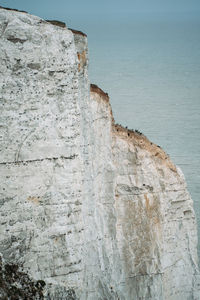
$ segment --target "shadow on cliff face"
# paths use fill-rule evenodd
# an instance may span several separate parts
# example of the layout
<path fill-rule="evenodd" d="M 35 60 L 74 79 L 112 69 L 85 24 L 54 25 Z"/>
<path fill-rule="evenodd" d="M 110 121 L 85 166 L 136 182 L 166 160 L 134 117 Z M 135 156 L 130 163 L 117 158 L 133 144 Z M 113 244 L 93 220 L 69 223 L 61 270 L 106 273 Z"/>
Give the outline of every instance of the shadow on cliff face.
<path fill-rule="evenodd" d="M 3 300 L 11 299 L 12 300 L 27 299 L 32 300 L 37 299 L 39 300 L 44 299 L 43 291 L 45 284 L 45 282 L 41 280 L 35 281 L 31 280 L 27 274 L 19 270 L 19 266 L 14 264 L 4 264 L 1 257 L 0 258 L 0 299 Z"/>

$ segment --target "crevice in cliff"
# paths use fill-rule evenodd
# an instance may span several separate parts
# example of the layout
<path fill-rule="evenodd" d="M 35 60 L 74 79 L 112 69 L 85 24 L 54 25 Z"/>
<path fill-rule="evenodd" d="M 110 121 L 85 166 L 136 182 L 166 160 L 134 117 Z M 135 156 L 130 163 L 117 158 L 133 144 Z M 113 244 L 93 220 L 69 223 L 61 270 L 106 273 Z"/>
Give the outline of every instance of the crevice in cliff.
<path fill-rule="evenodd" d="M 66 273 L 62 274 L 52 275 L 51 278 L 63 276 L 68 276 L 68 275 L 82 272 L 82 269 L 78 270 L 76 270 L 70 271 Z"/>
<path fill-rule="evenodd" d="M 11 35 L 8 39 L 7 37 L 7 40 L 15 44 L 17 43 L 21 43 L 22 44 L 28 40 L 24 39 L 16 38 L 12 36 Z"/>
<path fill-rule="evenodd" d="M 131 276 L 127 277 L 130 278 L 135 278 L 139 277 L 152 276 L 162 275 L 165 273 L 163 272 L 155 272 L 157 273 L 152 273 L 142 274 L 138 274 Z"/>
<path fill-rule="evenodd" d="M 60 159 L 64 159 L 68 160 L 76 158 L 79 155 L 75 154 L 67 157 L 63 156 L 57 157 L 52 157 L 39 159 L 29 160 L 13 161 L 4 162 L 0 162 L 0 165 L 12 165 L 25 164 L 37 162 L 48 161 L 54 161 Z"/>

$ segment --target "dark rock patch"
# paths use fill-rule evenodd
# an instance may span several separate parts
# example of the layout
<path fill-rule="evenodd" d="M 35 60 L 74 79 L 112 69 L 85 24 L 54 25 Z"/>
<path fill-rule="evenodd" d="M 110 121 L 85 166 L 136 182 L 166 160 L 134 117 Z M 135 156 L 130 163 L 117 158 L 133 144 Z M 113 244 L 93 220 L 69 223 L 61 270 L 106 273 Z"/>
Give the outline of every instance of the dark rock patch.
<path fill-rule="evenodd" d="M 42 280 L 35 281 L 30 278 L 27 274 L 19 270 L 19 266 L 15 264 L 4 264 L 2 259 L 0 256 L 0 299 L 3 300 L 11 299 L 14 300 L 23 300 L 27 299 L 32 300 L 36 299 L 40 300 L 44 299 L 43 291 L 45 284 L 46 283 Z"/>
<path fill-rule="evenodd" d="M 7 40 L 13 43 L 20 43 L 22 44 L 27 41 L 24 39 L 22 39 L 14 37 L 10 36 L 12 37 L 8 37 Z"/>
<path fill-rule="evenodd" d="M 41 66 L 40 65 L 39 63 L 31 63 L 27 64 L 27 67 L 34 70 L 39 70 Z"/>

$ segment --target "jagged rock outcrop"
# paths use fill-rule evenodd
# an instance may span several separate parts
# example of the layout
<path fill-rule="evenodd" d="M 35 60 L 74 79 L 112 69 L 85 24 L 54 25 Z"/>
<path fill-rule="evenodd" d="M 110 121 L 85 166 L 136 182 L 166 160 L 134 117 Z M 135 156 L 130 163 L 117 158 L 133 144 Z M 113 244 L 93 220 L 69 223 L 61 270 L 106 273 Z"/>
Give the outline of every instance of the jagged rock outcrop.
<path fill-rule="evenodd" d="M 0 252 L 3 258 L 3 265 L 1 269 L 0 297 L 8 300 L 16 286 L 19 299 L 34 299 L 80 299 L 173 300 L 200 299 L 200 284 L 196 250 L 197 242 L 196 222 L 191 198 L 187 191 L 184 176 L 161 148 L 151 142 L 142 134 L 116 125 L 113 118 L 108 95 L 94 85 L 90 87 L 87 73 L 88 61 L 87 39 L 86 35 L 78 31 L 68 29 L 61 21 L 45 21 L 26 13 L 0 8 L 0 73 L 1 91 L 0 156 L 1 190 L 0 194 L 1 218 Z"/>

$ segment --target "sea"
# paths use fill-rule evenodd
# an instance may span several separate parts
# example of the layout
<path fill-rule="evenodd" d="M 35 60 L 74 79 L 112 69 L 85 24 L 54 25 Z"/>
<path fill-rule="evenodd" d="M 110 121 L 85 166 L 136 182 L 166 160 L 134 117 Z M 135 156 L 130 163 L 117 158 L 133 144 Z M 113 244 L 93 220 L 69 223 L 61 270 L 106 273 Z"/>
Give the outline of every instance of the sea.
<path fill-rule="evenodd" d="M 200 258 L 200 15 L 187 13 L 185 14 L 151 15 L 144 15 L 133 14 L 108 17 L 100 16 L 96 19 L 88 18 L 80 21 L 80 29 L 86 32 L 88 36 L 89 52 L 89 69 L 90 81 L 96 84 L 109 94 L 115 121 L 131 129 L 137 129 L 146 135 L 150 140 L 159 145 L 169 154 L 171 158 L 182 170 L 185 176 L 189 191 L 193 199 L 198 225 L 198 233 L 199 241 L 198 252 Z"/>

